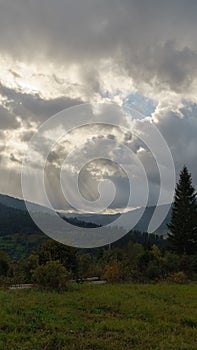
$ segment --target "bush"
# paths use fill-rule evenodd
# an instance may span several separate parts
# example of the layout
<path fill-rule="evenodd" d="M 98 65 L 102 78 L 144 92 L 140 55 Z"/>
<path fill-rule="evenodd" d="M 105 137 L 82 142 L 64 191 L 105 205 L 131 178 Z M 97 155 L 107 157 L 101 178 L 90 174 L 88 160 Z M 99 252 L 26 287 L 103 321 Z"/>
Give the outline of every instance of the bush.
<path fill-rule="evenodd" d="M 76 255 L 76 249 L 65 245 L 60 243 L 53 240 L 49 240 L 45 242 L 44 242 L 37 253 L 39 257 L 39 265 L 44 265 L 49 261 L 58 261 L 65 267 L 74 274 L 76 271 L 77 266 Z"/>
<path fill-rule="evenodd" d="M 168 280 L 169 282 L 178 284 L 182 284 L 186 283 L 188 279 L 186 274 L 184 272 L 180 271 L 179 272 L 173 273 L 172 274 L 168 276 Z"/>
<path fill-rule="evenodd" d="M 180 271 L 180 257 L 174 253 L 167 251 L 166 250 L 163 260 L 163 267 L 166 274 Z"/>
<path fill-rule="evenodd" d="M 2 276 L 0 276 L 0 289 L 6 289 L 12 284 L 12 280 L 8 277 Z"/>
<path fill-rule="evenodd" d="M 121 274 L 119 264 L 117 260 L 113 260 L 110 264 L 106 265 L 105 269 L 104 270 L 104 276 L 103 274 L 104 279 L 108 281 L 109 282 L 117 282 L 121 280 Z"/>
<path fill-rule="evenodd" d="M 27 281 L 30 282 L 31 282 L 32 276 L 32 272 L 39 267 L 39 255 L 35 253 L 32 253 L 28 258 L 25 264 L 24 263 L 24 268 Z"/>
<path fill-rule="evenodd" d="M 80 278 L 84 278 L 91 277 L 91 268 L 93 264 L 93 258 L 91 254 L 82 254 L 84 255 L 80 255 L 77 257 L 78 271 L 78 277 Z"/>
<path fill-rule="evenodd" d="M 6 276 L 9 269 L 9 258 L 7 254 L 5 252 L 1 251 L 0 252 L 0 276 Z"/>
<path fill-rule="evenodd" d="M 159 265 L 157 261 L 151 261 L 148 266 L 146 272 L 146 277 L 147 275 L 148 279 L 153 280 L 159 280 L 161 277 L 161 270 Z"/>
<path fill-rule="evenodd" d="M 33 281 L 40 287 L 44 289 L 51 290 L 55 290 L 59 291 L 63 290 L 68 286 L 68 282 L 71 277 L 70 273 L 69 273 L 63 265 L 58 261 L 49 261 L 44 265 L 38 266 L 34 271 L 33 269 L 32 277 Z"/>

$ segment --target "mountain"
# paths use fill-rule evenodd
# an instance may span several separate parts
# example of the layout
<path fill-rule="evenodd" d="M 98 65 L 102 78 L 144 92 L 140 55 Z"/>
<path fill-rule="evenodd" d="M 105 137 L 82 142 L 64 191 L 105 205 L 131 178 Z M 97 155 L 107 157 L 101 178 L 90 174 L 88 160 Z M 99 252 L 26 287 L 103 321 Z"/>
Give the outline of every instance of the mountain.
<path fill-rule="evenodd" d="M 133 228 L 135 230 L 146 232 L 148 231 L 148 227 L 154 212 L 156 208 L 155 206 L 151 206 L 146 208 L 145 209 L 141 208 L 133 210 L 123 214 L 124 216 L 124 226 L 127 230 L 131 230 L 131 225 L 134 220 L 142 214 L 142 215 L 139 221 Z M 78 214 L 73 213 L 73 214 L 60 213 L 61 216 L 65 217 L 74 218 L 74 217 L 81 221 L 94 223 L 98 225 L 107 225 L 113 222 L 119 218 L 120 214 L 110 214 L 106 215 L 102 214 Z M 167 234 L 167 224 L 169 223 L 171 215 L 171 207 L 169 212 L 156 231 L 157 234 Z M 163 217 L 161 215 L 169 209 L 169 205 L 163 205 L 158 208 L 157 218 Z"/>
<path fill-rule="evenodd" d="M 136 209 L 124 214 L 124 227 L 130 231 L 132 221 L 144 211 L 144 212 L 137 225 L 135 225 L 134 229 L 144 232 L 148 230 L 148 226 L 155 210 L 156 206 L 151 206 L 144 209 L 142 208 Z M 102 225 L 106 225 L 116 220 L 121 215 L 119 214 L 77 214 L 79 213 L 67 214 L 66 212 L 62 212 L 58 211 L 59 215 L 64 218 L 68 220 L 72 220 L 75 218 L 79 221 L 85 223 L 95 224 L 99 226 Z M 28 212 L 24 200 L 12 197 L 4 194 L 0 194 L 0 204 L 1 204 L 9 208 L 20 210 L 24 212 Z M 167 223 L 169 223 L 171 215 L 171 207 L 166 217 L 156 231 L 159 234 L 165 234 L 167 231 Z M 31 210 L 37 213 L 48 213 L 48 209 L 44 207 L 37 204 L 28 202 L 31 206 Z M 158 216 L 168 209 L 169 205 L 164 205 L 159 207 L 159 211 Z"/>
<path fill-rule="evenodd" d="M 0 194 L 0 204 L 4 205 L 4 206 L 20 210 L 25 211 L 27 211 L 26 204 L 25 206 L 25 201 L 22 199 L 17 198 L 9 196 L 10 195 Z M 48 212 L 48 209 L 45 207 L 38 204 L 34 203 L 28 201 L 27 203 L 31 206 L 31 210 L 38 213 L 43 212 Z"/>
<path fill-rule="evenodd" d="M 8 253 L 12 260 L 17 260 L 28 255 L 45 240 L 49 238 L 39 229 L 30 216 L 27 210 L 24 200 L 12 197 L 4 194 L 0 194 L 0 248 Z M 48 209 L 42 206 L 38 205 L 34 203 L 28 202 L 31 207 L 32 211 L 39 215 L 45 215 L 48 213 Z"/>
<path fill-rule="evenodd" d="M 4 206 L 13 208 L 23 210 L 23 211 L 25 210 L 26 212 L 26 208 L 24 200 L 23 200 L 6 195 L 2 194 L 0 194 L 0 204 L 4 205 Z"/>
<path fill-rule="evenodd" d="M 33 221 L 30 216 L 26 208 L 24 200 L 19 199 L 9 196 L 0 194 L 0 248 L 6 251 L 11 256 L 13 260 L 29 255 L 31 251 L 41 244 L 45 240 L 50 238 L 44 234 L 43 234 Z M 119 216 L 118 214 L 114 215 L 107 215 L 93 214 L 87 215 L 59 213 L 65 220 L 74 225 L 88 228 L 102 225 L 106 225 L 116 220 Z M 137 225 L 132 229 L 144 232 L 146 232 L 151 218 L 156 207 L 147 207 Z M 130 232 L 132 220 L 144 209 L 140 208 L 124 214 L 124 226 Z M 33 203 L 30 203 L 31 209 L 39 215 L 43 215 L 45 221 L 45 215 L 49 214 L 48 209 Z M 164 234 L 168 231 L 166 225 L 170 219 L 170 211 L 166 218 L 155 233 L 160 234 Z M 161 211 L 166 210 L 165 206 L 160 207 Z"/>

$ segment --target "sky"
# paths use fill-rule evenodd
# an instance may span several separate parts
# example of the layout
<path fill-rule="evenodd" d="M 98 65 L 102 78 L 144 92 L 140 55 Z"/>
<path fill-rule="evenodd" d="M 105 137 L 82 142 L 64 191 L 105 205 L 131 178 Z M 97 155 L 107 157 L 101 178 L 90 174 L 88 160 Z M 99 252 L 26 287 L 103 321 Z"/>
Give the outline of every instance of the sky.
<path fill-rule="evenodd" d="M 111 179 L 117 190 L 116 195 L 107 212 L 116 212 L 124 210 L 128 197 L 129 185 L 122 164 L 128 165 L 135 176 L 139 176 L 135 161 L 125 157 L 120 144 L 125 145 L 131 149 L 143 165 L 148 179 L 149 187 L 148 205 L 156 205 L 160 189 L 160 180 L 157 163 L 151 151 L 136 137 L 136 133 L 149 133 L 149 128 L 153 123 L 161 133 L 172 154 L 177 176 L 185 163 L 191 172 L 194 186 L 197 185 L 197 47 L 197 2 L 193 0 L 168 0 L 164 1 L 148 0 L 41 0 L 0 0 L 0 163 L 1 173 L 0 192 L 22 198 L 21 181 L 21 171 L 24 158 L 29 146 L 30 139 L 49 118 L 64 109 L 87 104 L 110 104 L 107 109 L 109 122 L 127 126 L 127 132 L 111 126 L 106 128 L 102 126 L 82 127 L 65 136 L 60 143 L 53 146 L 47 160 L 46 171 L 46 189 L 53 206 L 58 209 L 72 210 L 64 198 L 59 182 L 60 169 L 66 156 L 72 151 L 73 158 L 66 170 L 72 175 L 80 170 L 80 191 L 90 202 L 98 197 L 98 183 L 104 179 Z M 141 176 L 138 198 L 133 204 L 134 208 L 142 205 L 145 188 Z M 37 149 L 37 157 L 33 166 L 36 170 L 47 142 L 46 137 Z M 170 180 L 166 176 L 163 204 L 169 200 Z M 83 158 L 84 163 L 90 159 L 86 149 L 90 149 L 92 162 L 82 169 L 78 169 L 79 158 Z M 39 185 L 33 185 L 29 200 L 38 201 Z M 102 158 L 102 150 L 110 159 L 106 160 Z M 64 180 L 65 192 L 67 185 Z M 50 140 L 50 131 L 47 136 Z M 42 203 L 41 196 L 38 202 Z"/>

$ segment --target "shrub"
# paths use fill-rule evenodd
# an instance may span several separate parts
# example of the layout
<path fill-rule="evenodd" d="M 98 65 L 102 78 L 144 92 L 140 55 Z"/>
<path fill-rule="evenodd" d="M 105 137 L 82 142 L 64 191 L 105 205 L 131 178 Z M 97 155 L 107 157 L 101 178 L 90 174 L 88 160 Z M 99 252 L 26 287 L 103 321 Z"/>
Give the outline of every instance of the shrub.
<path fill-rule="evenodd" d="M 182 284 L 186 283 L 188 279 L 186 274 L 182 271 L 177 272 L 173 273 L 172 274 L 168 276 L 168 281 L 172 283 L 181 284 Z"/>
<path fill-rule="evenodd" d="M 32 277 L 33 281 L 40 287 L 44 289 L 51 290 L 55 290 L 59 291 L 63 290 L 67 287 L 69 279 L 72 278 L 70 274 L 62 264 L 58 261 L 49 261 L 44 265 L 38 266 L 34 271 L 33 269 Z"/>
<path fill-rule="evenodd" d="M 121 280 L 121 275 L 120 268 L 119 264 L 117 260 L 113 260 L 110 264 L 106 265 L 105 270 L 104 268 L 104 273 L 103 277 L 109 282 L 117 282 Z"/>
<path fill-rule="evenodd" d="M 151 261 L 148 266 L 146 272 L 146 277 L 147 275 L 148 279 L 153 280 L 157 280 L 161 278 L 161 270 L 159 265 L 157 261 Z"/>
<path fill-rule="evenodd" d="M 180 257 L 174 253 L 167 251 L 166 250 L 163 260 L 163 266 L 166 274 L 180 271 Z"/>
<path fill-rule="evenodd" d="M 93 258 L 91 254 L 82 254 L 84 255 L 80 255 L 77 257 L 78 269 L 78 276 L 81 278 L 86 278 L 91 276 L 91 268 L 93 264 Z"/>
<path fill-rule="evenodd" d="M 0 277 L 0 290 L 1 288 L 4 289 L 8 288 L 12 283 L 12 282 L 9 277 L 1 276 Z"/>
<path fill-rule="evenodd" d="M 0 252 L 0 275 L 2 276 L 6 276 L 9 269 L 9 258 L 7 254 L 5 252 L 1 251 Z"/>

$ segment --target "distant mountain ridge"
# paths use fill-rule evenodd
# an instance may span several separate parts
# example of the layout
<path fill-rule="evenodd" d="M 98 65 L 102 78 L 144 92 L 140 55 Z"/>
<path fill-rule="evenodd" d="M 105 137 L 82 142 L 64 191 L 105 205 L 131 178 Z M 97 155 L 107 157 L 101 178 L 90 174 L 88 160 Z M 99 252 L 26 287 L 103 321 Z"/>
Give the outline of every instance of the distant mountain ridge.
<path fill-rule="evenodd" d="M 26 208 L 24 200 L 9 196 L 10 195 L 0 194 L 0 204 L 2 204 L 8 207 L 9 207 L 22 210 L 26 210 Z"/>
<path fill-rule="evenodd" d="M 21 199 L 7 195 L 3 194 L 0 194 L 0 204 L 2 204 L 8 207 L 24 211 L 27 211 L 26 205 L 24 199 Z M 48 210 L 47 208 L 38 204 L 29 201 L 27 202 L 30 206 L 31 204 L 31 210 L 33 210 L 35 212 L 47 212 Z"/>
<path fill-rule="evenodd" d="M 50 238 L 42 232 L 33 221 L 28 212 L 24 200 L 5 195 L 0 194 L 0 250 L 2 249 L 6 251 L 13 260 L 17 260 L 28 255 L 45 240 Z M 106 225 L 118 218 L 119 214 L 113 215 L 102 215 L 98 214 L 82 215 L 76 213 L 67 215 L 58 213 L 67 221 L 71 224 L 85 228 L 91 228 L 102 225 Z M 155 207 L 147 207 L 139 222 L 133 229 L 142 232 L 146 232 L 149 223 L 155 209 Z M 37 214 L 46 216 L 46 221 L 48 213 L 47 210 L 48 209 L 30 202 L 32 210 Z M 126 214 L 124 218 L 125 225 L 129 232 L 131 228 L 131 214 L 135 216 L 138 211 L 144 209 L 138 209 Z M 170 219 L 170 211 L 156 233 L 159 235 L 168 233 L 166 225 Z M 129 239 L 129 234 L 122 238 L 123 241 Z M 116 244 L 119 244 L 118 240 Z"/>
<path fill-rule="evenodd" d="M 136 209 L 124 214 L 124 227 L 130 231 L 132 220 L 144 210 L 144 212 L 141 217 L 138 223 L 132 228 L 141 231 L 145 233 L 148 229 L 149 224 L 155 210 L 156 206 L 145 207 L 145 211 L 143 208 Z M 118 218 L 122 214 L 83 214 L 75 213 L 69 214 L 58 211 L 57 212 L 60 216 L 68 220 L 72 220 L 75 218 L 80 221 L 86 223 L 90 223 L 98 225 L 107 225 L 111 223 Z M 27 213 L 27 207 L 26 209 L 25 201 L 22 199 L 15 198 L 4 194 L 0 194 L 0 204 L 1 204 L 9 208 L 20 210 Z M 167 233 L 167 224 L 169 223 L 171 215 L 171 207 L 168 213 L 159 227 L 156 231 L 159 234 L 163 234 Z M 35 203 L 28 202 L 31 206 L 31 210 L 37 213 L 47 213 L 48 209 Z M 161 212 L 167 210 L 170 205 L 164 205 L 159 207 Z"/>
<path fill-rule="evenodd" d="M 152 207 L 142 208 L 136 209 L 124 214 L 124 227 L 129 231 L 131 227 L 132 220 L 135 220 L 136 216 L 142 214 L 142 215 L 139 221 L 133 228 L 133 229 L 138 231 L 147 232 L 150 221 L 156 208 L 155 206 L 150 206 Z M 98 225 L 107 225 L 118 219 L 121 214 L 81 214 L 75 213 L 67 215 L 66 213 L 60 213 L 61 216 L 72 218 L 76 218 L 81 221 L 94 223 Z M 167 234 L 167 225 L 170 221 L 171 213 L 171 206 L 169 210 L 169 208 L 169 205 L 164 205 L 159 207 L 160 215 L 158 213 L 158 220 L 160 219 L 159 216 L 162 216 L 162 212 L 166 212 L 168 210 L 167 216 L 162 220 L 160 225 L 157 230 L 156 229 L 157 234 Z"/>

